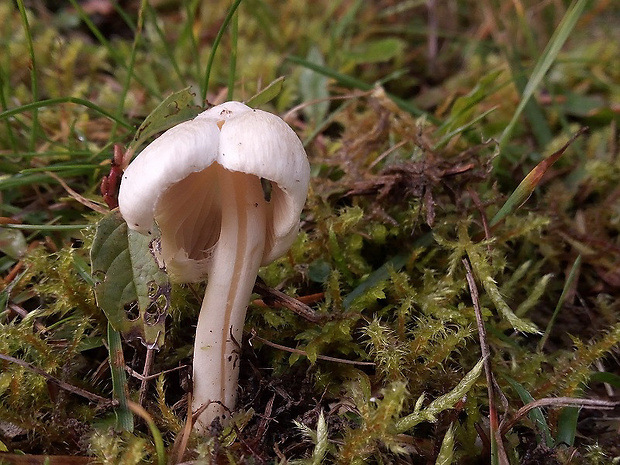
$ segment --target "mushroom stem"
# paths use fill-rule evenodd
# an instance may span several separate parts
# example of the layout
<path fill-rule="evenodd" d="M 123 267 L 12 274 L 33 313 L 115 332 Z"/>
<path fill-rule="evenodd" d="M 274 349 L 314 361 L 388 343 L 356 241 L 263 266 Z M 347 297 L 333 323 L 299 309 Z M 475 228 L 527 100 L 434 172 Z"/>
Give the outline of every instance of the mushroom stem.
<path fill-rule="evenodd" d="M 194 391 L 192 408 L 194 412 L 204 405 L 209 405 L 197 419 L 196 427 L 197 431 L 205 431 L 216 417 L 227 418 L 235 405 L 239 365 L 240 346 L 247 307 L 262 259 L 265 245 L 266 229 L 266 205 L 259 177 L 238 172 L 229 171 L 220 168 L 222 176 L 218 176 L 221 200 L 221 231 L 219 239 L 214 248 L 208 274 L 208 282 L 197 325 L 194 353 L 193 370 Z"/>

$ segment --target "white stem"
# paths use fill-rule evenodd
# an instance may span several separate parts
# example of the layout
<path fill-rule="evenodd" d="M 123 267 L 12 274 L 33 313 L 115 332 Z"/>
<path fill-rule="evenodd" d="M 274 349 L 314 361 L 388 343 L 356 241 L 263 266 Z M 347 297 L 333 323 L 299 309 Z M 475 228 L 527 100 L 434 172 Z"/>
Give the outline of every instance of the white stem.
<path fill-rule="evenodd" d="M 197 325 L 193 365 L 193 403 L 192 408 L 194 412 L 204 405 L 210 404 L 199 417 L 195 427 L 203 433 L 217 416 L 226 421 L 230 416 L 228 412 L 235 407 L 243 324 L 248 304 L 263 255 L 266 231 L 266 208 L 260 181 L 257 177 L 237 172 L 232 172 L 222 169 L 218 178 L 221 201 L 221 232 L 219 240 L 215 246 L 208 276 L 208 282 Z"/>

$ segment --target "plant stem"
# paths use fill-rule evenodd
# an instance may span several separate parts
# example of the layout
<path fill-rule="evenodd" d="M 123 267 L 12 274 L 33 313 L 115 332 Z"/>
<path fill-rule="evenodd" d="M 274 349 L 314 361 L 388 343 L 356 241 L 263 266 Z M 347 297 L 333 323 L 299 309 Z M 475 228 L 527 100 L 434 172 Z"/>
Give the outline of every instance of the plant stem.
<path fill-rule="evenodd" d="M 221 199 L 221 231 L 219 240 L 214 248 L 208 275 L 208 283 L 197 326 L 194 354 L 194 390 L 193 411 L 209 404 L 198 417 L 196 428 L 203 433 L 215 418 L 219 417 L 223 420 L 230 418 L 229 412 L 235 406 L 242 332 L 247 306 L 263 256 L 266 234 L 266 207 L 260 180 L 254 176 L 223 170 L 218 177 Z"/>

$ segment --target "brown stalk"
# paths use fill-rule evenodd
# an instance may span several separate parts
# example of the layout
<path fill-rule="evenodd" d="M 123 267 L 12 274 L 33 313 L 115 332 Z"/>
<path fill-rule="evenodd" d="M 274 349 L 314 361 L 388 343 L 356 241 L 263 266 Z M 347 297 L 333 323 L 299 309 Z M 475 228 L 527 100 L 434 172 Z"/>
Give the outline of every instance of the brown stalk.
<path fill-rule="evenodd" d="M 86 390 L 65 382 L 34 366 L 29 363 L 5 354 L 0 354 L 0 359 L 17 364 L 32 372 L 44 377 L 46 380 L 67 391 L 85 398 L 93 402 L 96 402 L 106 407 L 116 406 L 118 403 L 117 401 L 105 398 Z"/>
<path fill-rule="evenodd" d="M 308 357 L 308 355 L 305 351 L 288 347 L 272 342 L 261 337 L 256 334 L 255 330 L 251 330 L 250 342 L 254 339 L 270 347 L 271 347 L 288 352 Z M 317 359 L 333 362 L 346 364 L 360 366 L 375 366 L 375 362 L 367 362 L 355 361 L 333 357 L 321 355 L 317 355 Z"/>
<path fill-rule="evenodd" d="M 487 384 L 489 407 L 489 426 L 491 434 L 491 441 L 495 441 L 497 448 L 499 463 L 502 465 L 508 465 L 509 461 L 503 444 L 502 437 L 499 426 L 498 415 L 495 403 L 495 391 L 497 384 L 494 378 L 492 371 L 490 352 L 490 348 L 488 344 L 485 325 L 482 316 L 479 300 L 479 295 L 471 267 L 468 260 L 465 257 L 462 261 L 466 270 L 466 277 L 470 291 L 471 296 L 476 318 L 483 362 Z"/>
<path fill-rule="evenodd" d="M 567 397 L 559 397 L 555 398 L 545 398 L 530 402 L 519 409 L 515 414 L 513 418 L 507 421 L 504 419 L 500 425 L 501 434 L 506 434 L 516 423 L 533 409 L 547 406 L 562 407 L 577 407 L 602 410 L 608 410 L 613 409 L 618 406 L 620 402 L 609 401 L 594 399 L 582 399 Z"/>

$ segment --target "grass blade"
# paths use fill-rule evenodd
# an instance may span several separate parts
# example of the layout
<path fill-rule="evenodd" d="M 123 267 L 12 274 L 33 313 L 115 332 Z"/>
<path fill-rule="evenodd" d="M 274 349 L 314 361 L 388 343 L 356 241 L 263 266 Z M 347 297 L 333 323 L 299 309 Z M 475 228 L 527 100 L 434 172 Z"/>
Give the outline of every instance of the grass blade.
<path fill-rule="evenodd" d="M 543 436 L 547 447 L 553 447 L 554 441 L 542 410 L 539 408 L 535 408 L 530 411 L 528 415 L 531 420 L 537 425 Z M 522 385 L 512 378 L 505 377 L 506 381 L 513 387 L 525 405 L 536 400 L 531 395 Z"/>
<path fill-rule="evenodd" d="M 259 107 L 264 104 L 270 101 L 278 95 L 282 90 L 285 78 L 286 77 L 282 76 L 273 81 L 265 88 L 253 96 L 244 103 L 249 106 L 255 108 Z"/>
<path fill-rule="evenodd" d="M 575 133 L 567 143 L 547 158 L 543 160 L 530 171 L 513 192 L 498 212 L 497 212 L 489 224 L 492 228 L 507 216 L 515 211 L 519 208 L 528 200 L 546 172 L 563 154 L 567 148 L 571 145 L 573 141 L 587 130 L 587 128 L 582 128 L 576 133 Z"/>
<path fill-rule="evenodd" d="M 582 258 L 580 254 L 573 264 L 566 281 L 551 318 L 539 343 L 538 350 L 542 351 L 561 308 L 562 308 L 567 294 L 572 287 L 577 277 L 578 273 L 577 273 L 580 268 Z"/>
<path fill-rule="evenodd" d="M 588 0 L 577 0 L 573 2 L 558 26 L 541 56 L 537 62 L 527 83 L 524 89 L 521 100 L 511 120 L 503 132 L 499 142 L 500 152 L 504 149 L 513 132 L 516 123 L 528 102 L 533 95 L 535 91 L 557 57 L 561 49 L 577 22 Z"/>
<path fill-rule="evenodd" d="M 30 59 L 31 91 L 33 101 L 38 101 L 37 62 L 34 51 L 33 41 L 23 0 L 18 0 L 17 5 L 19 10 L 23 25 L 27 42 Z M 38 112 L 35 108 L 33 112 L 33 124 L 31 129 L 30 150 L 34 150 L 35 142 L 38 130 Z"/>
<path fill-rule="evenodd" d="M 289 55 L 286 60 L 309 69 L 318 73 L 336 80 L 341 85 L 366 91 L 372 90 L 374 86 L 351 76 L 343 74 L 333 69 L 313 63 L 307 60 L 297 56 Z M 428 114 L 411 103 L 407 101 L 388 93 L 385 94 L 403 110 L 408 112 L 415 116 L 426 116 L 429 121 L 437 124 L 439 121 L 432 115 Z"/>
<path fill-rule="evenodd" d="M 0 115 L 0 120 L 6 119 L 12 116 L 29 111 L 35 111 L 39 108 L 65 103 L 71 103 L 89 108 L 96 111 L 122 126 L 132 131 L 135 129 L 133 125 L 105 110 L 96 104 L 84 99 L 73 97 L 60 97 L 37 101 L 14 108 L 10 110 L 3 111 Z"/>
<path fill-rule="evenodd" d="M 127 395 L 127 380 L 125 370 L 125 365 L 123 353 L 120 333 L 114 329 L 110 323 L 108 323 L 108 338 L 109 361 L 112 379 L 114 396 L 119 402 L 119 406 L 115 411 L 117 418 L 116 427 L 121 430 L 132 431 L 134 426 L 133 415 L 129 407 L 129 401 Z"/>
<path fill-rule="evenodd" d="M 234 89 L 235 83 L 235 78 L 237 58 L 238 27 L 238 12 L 233 15 L 231 30 L 231 51 L 229 59 L 229 70 L 227 90 L 227 100 L 233 100 Z"/>
<path fill-rule="evenodd" d="M 225 31 L 233 17 L 242 0 L 235 0 L 231 6 L 213 42 L 211 53 L 210 53 L 205 72 L 201 97 L 202 97 L 202 102 L 205 102 L 208 89 L 211 71 L 214 59 L 222 37 Z"/>

